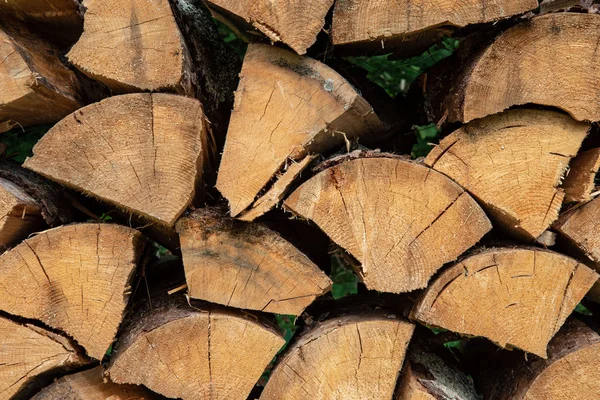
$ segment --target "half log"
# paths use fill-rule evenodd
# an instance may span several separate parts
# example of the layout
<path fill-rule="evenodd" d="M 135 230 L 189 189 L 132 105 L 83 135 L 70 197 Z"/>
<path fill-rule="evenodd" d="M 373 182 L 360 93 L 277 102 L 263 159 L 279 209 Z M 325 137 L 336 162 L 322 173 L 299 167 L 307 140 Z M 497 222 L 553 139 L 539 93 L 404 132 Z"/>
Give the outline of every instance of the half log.
<path fill-rule="evenodd" d="M 129 228 L 111 224 L 73 224 L 45 231 L 27 240 L 0 256 L 0 280 L 4 288 L 0 296 L 0 310 L 26 318 L 39 320 L 51 327 L 65 332 L 85 348 L 89 356 L 101 360 L 114 339 L 128 301 L 131 281 L 144 244 L 141 234 Z"/>
<path fill-rule="evenodd" d="M 497 223 L 518 237 L 530 241 L 539 237 L 557 218 L 565 195 L 559 186 L 571 160 L 576 154 L 591 125 L 572 120 L 569 116 L 556 112 L 533 110 L 511 110 L 506 112 L 475 121 L 457 130 L 443 139 L 437 147 L 432 150 L 425 160 L 425 164 L 446 175 L 462 186 L 478 199 Z"/>
<path fill-rule="evenodd" d="M 346 80 L 333 70 L 320 62 L 272 46 L 255 44 L 249 46 L 245 58 L 217 181 L 217 188 L 229 202 L 231 215 L 235 216 L 252 211 L 253 203 L 280 179 L 285 180 L 301 171 L 295 170 L 278 178 L 278 174 L 295 163 L 306 166 L 303 161 L 311 154 L 331 149 L 349 140 L 372 135 L 384 128 L 371 107 Z M 253 218 L 260 213 L 253 212 Z M 264 207 L 261 212 L 269 211 Z"/>
<path fill-rule="evenodd" d="M 232 26 L 243 34 L 254 27 L 273 42 L 283 42 L 300 55 L 305 54 L 307 49 L 316 41 L 318 35 L 325 25 L 325 17 L 335 0 L 285 0 L 276 2 L 264 0 L 207 0 L 208 5 L 216 18 Z"/>
<path fill-rule="evenodd" d="M 376 158 L 362 158 L 346 161 L 322 171 L 300 186 L 284 203 L 284 207 L 296 215 L 313 221 L 335 242 L 356 258 L 361 264 L 358 274 L 369 289 L 395 293 L 406 292 L 425 287 L 430 278 L 443 264 L 455 260 L 458 256 L 477 243 L 481 237 L 491 229 L 491 224 L 481 208 L 463 189 L 440 173 L 418 164 L 400 159 L 380 157 Z"/>
<path fill-rule="evenodd" d="M 447 122 L 466 122 L 500 112 L 513 106 L 531 103 L 560 108 L 577 120 L 600 121 L 600 65 L 597 58 L 597 44 L 600 40 L 600 18 L 593 14 L 573 13 L 555 13 L 537 17 L 514 26 L 496 37 L 490 45 L 472 54 L 459 53 L 456 61 L 462 58 L 463 64 L 449 68 L 446 64 L 444 70 L 450 74 L 428 74 L 429 109 L 432 120 L 438 120 L 447 113 Z M 471 46 L 465 45 L 464 50 L 468 52 Z"/>
<path fill-rule="evenodd" d="M 565 192 L 565 202 L 586 202 L 592 199 L 591 195 L 595 187 L 595 178 L 600 168 L 600 148 L 595 148 L 579 153 L 572 161 L 569 166 L 569 172 L 565 178 L 562 187 Z"/>
<path fill-rule="evenodd" d="M 33 148 L 33 156 L 25 160 L 24 166 L 64 185 L 91 195 L 156 222 L 172 226 L 176 220 L 192 202 L 202 179 L 204 167 L 211 165 L 213 151 L 209 147 L 208 129 L 201 105 L 197 100 L 175 95 L 147 93 L 115 96 L 76 111 L 55 125 Z"/>
<path fill-rule="evenodd" d="M 399 1 L 377 0 L 338 0 L 334 8 L 332 28 L 332 41 L 334 45 L 353 48 L 378 50 L 401 49 L 405 55 L 407 49 L 413 50 L 427 48 L 451 29 L 465 26 L 471 24 L 485 23 L 523 13 L 538 8 L 538 0 L 502 0 L 498 1 L 482 0 L 463 0 L 459 2 L 448 0 L 432 2 L 421 0 L 403 0 Z"/>
<path fill-rule="evenodd" d="M 515 347 L 545 358 L 548 343 L 587 292 L 597 280 L 599 275 L 589 268 L 573 259 L 551 251 L 532 249 L 507 248 L 486 250 L 465 259 L 446 270 L 430 285 L 412 311 L 411 317 L 426 325 L 444 328 L 462 334 L 487 338 L 501 347 L 508 348 Z"/>
<path fill-rule="evenodd" d="M 413 332 L 414 326 L 391 315 L 353 315 L 325 321 L 306 333 L 284 354 L 271 374 L 270 378 L 261 396 L 261 400 L 280 400 L 304 398 L 317 399 L 379 399 L 392 398 L 398 375 L 402 365 L 406 349 Z"/>
<path fill-rule="evenodd" d="M 245 223 L 226 218 L 213 211 L 198 210 L 192 214 L 181 219 L 177 225 L 181 243 L 181 249 L 189 293 L 190 297 L 238 308 L 255 310 L 288 315 L 300 315 L 315 298 L 330 290 L 332 282 L 313 262 L 290 243 L 262 224 L 254 223 Z"/>

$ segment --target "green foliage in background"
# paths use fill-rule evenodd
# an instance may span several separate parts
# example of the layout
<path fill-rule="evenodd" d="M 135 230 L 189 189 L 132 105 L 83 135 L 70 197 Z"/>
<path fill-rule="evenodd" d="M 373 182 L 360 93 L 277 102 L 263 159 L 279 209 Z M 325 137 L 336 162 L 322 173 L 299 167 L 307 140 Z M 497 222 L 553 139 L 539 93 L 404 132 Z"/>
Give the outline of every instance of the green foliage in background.
<path fill-rule="evenodd" d="M 334 253 L 331 258 L 331 270 L 330 277 L 333 282 L 331 293 L 335 300 L 358 293 L 358 278 L 352 270 L 350 266 L 346 265 L 342 257 Z"/>
<path fill-rule="evenodd" d="M 42 125 L 26 128 L 16 128 L 4 133 L 0 133 L 0 142 L 4 158 L 13 160 L 19 163 L 23 163 L 27 157 L 32 156 L 32 148 L 51 127 L 51 125 Z"/>
<path fill-rule="evenodd" d="M 367 78 L 374 83 L 380 86 L 393 98 L 402 93 L 406 93 L 411 85 L 417 77 L 424 73 L 427 69 L 453 54 L 459 46 L 459 40 L 452 38 L 446 38 L 438 45 L 434 45 L 422 54 L 418 56 L 401 60 L 390 60 L 391 54 L 376 56 L 372 56 L 346 57 L 348 61 L 365 69 L 368 73 Z"/>
<path fill-rule="evenodd" d="M 437 142 L 440 132 L 436 124 L 428 124 L 430 125 L 418 126 L 413 126 L 413 131 L 415 132 L 417 143 L 413 145 L 411 153 L 411 157 L 414 159 L 427 156 L 431 150 L 433 146 L 430 144 Z"/>
<path fill-rule="evenodd" d="M 247 43 L 238 37 L 228 26 L 217 20 L 213 19 L 218 28 L 218 32 L 221 37 L 226 44 L 233 49 L 240 58 L 243 59 L 247 48 Z"/>

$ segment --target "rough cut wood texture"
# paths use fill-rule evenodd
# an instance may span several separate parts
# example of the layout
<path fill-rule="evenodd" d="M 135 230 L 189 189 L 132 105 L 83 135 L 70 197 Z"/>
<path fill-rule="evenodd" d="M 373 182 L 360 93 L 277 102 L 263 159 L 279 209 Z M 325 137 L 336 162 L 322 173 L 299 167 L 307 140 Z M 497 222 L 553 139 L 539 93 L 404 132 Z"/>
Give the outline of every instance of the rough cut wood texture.
<path fill-rule="evenodd" d="M 318 61 L 267 45 L 250 45 L 245 58 L 218 176 L 217 187 L 229 202 L 232 216 L 238 216 L 250 207 L 254 201 L 273 185 L 273 179 L 290 164 L 297 162 L 304 166 L 303 160 L 312 153 L 323 151 L 344 143 L 344 136 L 349 140 L 367 136 L 384 128 L 368 103 L 336 72 Z M 289 175 L 284 174 L 282 179 L 289 179 Z"/>
<path fill-rule="evenodd" d="M 388 316 L 364 315 L 366 316 L 348 316 L 324 322 L 302 336 L 282 357 L 273 371 L 260 400 L 280 400 L 306 398 L 315 399 L 388 399 L 392 397 L 397 378 L 402 365 L 407 345 L 412 335 L 414 326 L 407 322 Z"/>
<path fill-rule="evenodd" d="M 44 226 L 44 221 L 41 215 L 41 210 L 37 202 L 20 187 L 5 179 L 0 178 L 0 251 L 9 246 L 25 238 L 37 229 Z"/>
<path fill-rule="evenodd" d="M 210 164 L 206 123 L 201 104 L 196 100 L 180 96 L 164 94 L 132 94 L 113 97 L 83 108 L 68 116 L 50 130 L 36 145 L 33 150 L 34 156 L 27 159 L 24 166 L 60 183 L 106 201 L 160 223 L 172 225 L 194 199 L 196 188 L 202 178 L 203 167 Z"/>
<path fill-rule="evenodd" d="M 64 331 L 85 348 L 89 356 L 101 360 L 114 338 L 128 301 L 131 281 L 143 244 L 142 236 L 136 230 L 112 224 L 74 224 L 45 231 L 27 240 L 0 256 L 0 279 L 3 289 L 0 295 L 0 309 L 11 314 L 39 320 L 51 327 Z"/>
<path fill-rule="evenodd" d="M 513 106 L 531 103 L 560 108 L 579 120 L 600 121 L 600 64 L 597 59 L 597 44 L 600 40 L 600 18 L 595 14 L 572 13 L 554 13 L 534 18 L 530 21 L 518 24 L 498 36 L 490 46 L 474 53 L 463 65 L 450 68 L 440 69 L 450 74 L 437 77 L 429 73 L 427 91 L 431 94 L 430 111 L 435 121 L 447 113 L 448 122 L 460 121 L 466 122 L 500 112 Z M 463 46 L 466 51 L 470 46 Z"/>
<path fill-rule="evenodd" d="M 115 0 L 85 0 L 84 5 L 87 9 L 84 16 L 84 32 L 68 54 L 68 59 L 80 70 L 91 77 L 104 83 L 116 93 L 120 93 L 143 90 L 173 90 L 186 93 L 191 91 L 189 66 L 184 64 L 189 61 L 189 56 L 172 12 L 169 0 L 131 0 L 127 1 Z"/>
<path fill-rule="evenodd" d="M 164 398 L 141 386 L 127 385 L 121 385 L 108 381 L 103 375 L 103 369 L 101 366 L 79 373 L 65 376 L 56 381 L 32 398 L 32 400 L 158 400 Z"/>
<path fill-rule="evenodd" d="M 595 177 L 600 167 L 600 148 L 595 148 L 580 153 L 572 161 L 569 166 L 569 173 L 565 178 L 562 187 L 565 192 L 565 202 L 585 202 L 591 200 L 591 195 L 595 187 Z"/>
<path fill-rule="evenodd" d="M 215 311 L 196 311 L 175 308 L 157 310 L 138 322 L 119 339 L 108 371 L 112 382 L 142 384 L 154 391 L 169 397 L 187 400 L 214 399 L 245 400 L 266 367 L 285 341 L 280 335 L 258 322 L 229 312 Z M 139 368 L 140 365 L 154 366 L 151 368 Z"/>
<path fill-rule="evenodd" d="M 283 42 L 299 54 L 305 54 L 307 49 L 316 41 L 317 36 L 324 26 L 325 22 L 325 17 L 335 0 L 285 0 L 281 1 L 261 0 L 208 0 L 208 5 L 218 19 L 223 19 L 237 27 L 242 33 L 246 30 L 244 25 L 250 25 L 259 30 L 273 42 Z M 246 24 L 239 24 L 239 19 L 243 20 Z"/>
<path fill-rule="evenodd" d="M 502 375 L 495 392 L 490 395 L 489 400 L 585 400 L 596 399 L 600 390 L 600 370 L 598 366 L 598 359 L 600 355 L 600 336 L 580 321 L 573 320 L 551 341 L 548 351 L 549 356 L 547 360 L 536 358 L 525 362 L 520 366 Z"/>
<path fill-rule="evenodd" d="M 463 27 L 467 25 L 488 22 L 532 10 L 538 7 L 538 2 L 534 0 L 502 0 L 498 1 L 484 0 L 463 0 L 458 2 L 450 0 L 445 0 L 433 2 L 422 0 L 402 0 L 398 1 L 378 0 L 338 0 L 335 5 L 333 16 L 332 35 L 333 44 L 337 46 L 341 45 L 356 46 L 362 47 L 366 46 L 378 49 L 394 47 L 403 48 L 430 35 L 432 39 L 436 36 L 431 32 L 448 26 L 457 27 Z"/>
<path fill-rule="evenodd" d="M 369 289 L 398 293 L 425 287 L 431 276 L 444 264 L 455 259 L 474 244 L 491 229 L 491 224 L 480 207 L 464 190 L 440 173 L 418 164 L 393 158 L 363 158 L 347 161 L 322 171 L 299 187 L 284 203 L 286 209 L 304 218 L 312 220 L 335 242 L 355 257 L 360 263 L 359 275 Z"/>
<path fill-rule="evenodd" d="M 180 220 L 178 224 L 183 260 L 190 297 L 238 308 L 249 309 L 288 315 L 300 315 L 313 300 L 330 289 L 332 282 L 313 262 L 290 243 L 262 224 L 237 222 L 214 213 L 198 210 L 193 214 Z"/>
<path fill-rule="evenodd" d="M 29 33 L 21 27 L 15 27 L 11 25 L 3 25 L 0 31 L 0 85 L 0 133 L 11 129 L 16 126 L 24 127 L 39 124 L 54 123 L 81 106 L 79 91 L 79 83 L 74 74 L 61 63 L 58 52 L 55 48 Z"/>
<path fill-rule="evenodd" d="M 513 110 L 473 122 L 447 136 L 426 158 L 425 163 L 440 172 L 445 174 L 461 185 L 483 204 L 491 217 L 499 224 L 519 237 L 532 241 L 542 234 L 557 218 L 564 198 L 564 192 L 559 186 L 570 161 L 576 154 L 590 127 L 587 123 L 576 122 L 566 115 L 554 112 L 533 110 Z"/>
<path fill-rule="evenodd" d="M 487 250 L 463 260 L 441 274 L 429 287 L 412 311 L 412 318 L 430 326 L 436 326 L 467 335 L 484 337 L 504 348 L 516 347 L 545 358 L 547 344 L 598 278 L 598 274 L 575 260 L 557 253 L 543 250 L 506 248 Z"/>
<path fill-rule="evenodd" d="M 0 335 L 2 342 L 0 349 L 0 398 L 8 399 L 22 390 L 40 374 L 48 372 L 55 372 L 60 369 L 85 365 L 87 361 L 84 356 L 80 355 L 68 340 L 49 331 L 30 325 L 24 325 L 13 322 L 0 316 Z"/>

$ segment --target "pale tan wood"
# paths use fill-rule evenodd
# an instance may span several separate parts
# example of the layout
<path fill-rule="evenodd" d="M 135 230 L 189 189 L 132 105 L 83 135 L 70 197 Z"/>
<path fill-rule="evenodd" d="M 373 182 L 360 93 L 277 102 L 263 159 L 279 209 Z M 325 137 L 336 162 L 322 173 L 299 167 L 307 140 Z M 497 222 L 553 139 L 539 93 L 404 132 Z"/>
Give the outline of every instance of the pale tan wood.
<path fill-rule="evenodd" d="M 290 243 L 262 224 L 238 222 L 204 210 L 199 210 L 192 215 L 182 218 L 177 225 L 189 294 L 191 297 L 238 308 L 255 310 L 288 315 L 300 315 L 315 298 L 330 290 L 332 282 L 313 262 Z"/>
<path fill-rule="evenodd" d="M 73 224 L 42 232 L 4 253 L 0 258 L 0 283 L 3 289 L 0 295 L 0 309 L 11 314 L 39 320 L 51 327 L 64 331 L 85 348 L 89 356 L 101 360 L 114 339 L 128 301 L 131 282 L 144 242 L 141 234 L 130 228 L 112 224 Z"/>
<path fill-rule="evenodd" d="M 430 285 L 412 311 L 412 318 L 430 326 L 437 326 L 470 336 L 482 336 L 505 348 L 516 347 L 545 358 L 548 342 L 560 328 L 567 317 L 597 280 L 599 275 L 589 268 L 575 260 L 554 252 L 534 249 L 505 248 L 486 250 L 465 259 L 446 270 Z"/>
<path fill-rule="evenodd" d="M 81 106 L 79 83 L 74 74 L 61 63 L 58 51 L 51 45 L 34 36 L 23 28 L 4 24 L 0 30 L 0 95 L 0 133 L 11 129 L 16 126 L 24 127 L 39 124 L 54 123 Z"/>
<path fill-rule="evenodd" d="M 261 32 L 273 42 L 283 42 L 299 54 L 305 54 L 307 49 L 315 42 L 319 33 L 323 29 L 325 22 L 325 17 L 335 0 L 285 0 L 281 1 L 259 0 L 207 0 L 209 7 L 220 16 L 230 20 L 229 22 L 234 24 L 240 18 Z M 246 30 L 244 26 L 237 26 L 242 32 Z M 227 17 L 232 14 L 233 18 Z"/>
<path fill-rule="evenodd" d="M 347 161 L 322 171 L 296 189 L 284 203 L 285 208 L 295 214 L 313 221 L 335 242 L 356 258 L 360 263 L 359 275 L 368 288 L 380 291 L 399 293 L 425 287 L 430 278 L 442 265 L 455 259 L 474 244 L 491 229 L 491 224 L 480 207 L 464 190 L 443 175 L 419 164 L 392 158 L 361 158 Z"/>
<path fill-rule="evenodd" d="M 84 16 L 84 32 L 68 54 L 68 59 L 80 70 L 91 77 L 104 83 L 116 93 L 132 92 L 142 90 L 173 90 L 186 93 L 191 91 L 190 81 L 191 77 L 189 68 L 186 64 L 190 59 L 168 0 L 86 0 L 82 3 L 87 9 Z"/>
<path fill-rule="evenodd" d="M 500 112 L 513 106 L 532 103 L 560 108 L 577 120 L 600 121 L 600 65 L 597 61 L 597 44 L 600 39 L 600 20 L 597 15 L 580 13 L 550 13 L 514 26 L 498 36 L 487 48 L 475 54 L 460 67 L 454 69 L 456 75 L 444 78 L 446 89 L 443 96 L 436 95 L 437 88 L 428 89 L 437 98 L 432 102 L 440 117 L 447 112 L 449 122 L 459 121 L 466 122 Z M 436 81 L 435 77 L 431 77 L 430 81 Z"/>
<path fill-rule="evenodd" d="M 411 44 L 415 40 L 415 36 L 424 35 L 430 30 L 434 31 L 445 26 L 462 27 L 467 25 L 488 22 L 505 18 L 537 8 L 539 3 L 535 0 L 462 0 L 458 2 L 451 0 L 443 0 L 434 2 L 422 0 L 402 0 L 398 1 L 378 0 L 337 0 L 334 8 L 332 28 L 332 41 L 334 45 L 364 46 L 368 45 L 377 49 L 401 48 Z"/>
<path fill-rule="evenodd" d="M 353 315 L 325 321 L 305 334 L 284 354 L 271 374 L 270 378 L 261 396 L 261 400 L 309 399 L 343 399 L 347 400 L 392 398 L 397 378 L 402 365 L 406 349 L 413 332 L 414 326 L 393 316 L 377 315 Z"/>
<path fill-rule="evenodd" d="M 87 360 L 77 351 L 69 341 L 49 331 L 30 325 L 24 325 L 13 322 L 0 316 L 0 335 L 2 342 L 0 346 L 0 398 L 8 399 L 16 394 L 40 374 L 47 372 L 55 372 L 62 368 L 76 367 L 86 364 Z"/>
<path fill-rule="evenodd" d="M 1 250 L 25 238 L 37 229 L 44 226 L 44 221 L 41 213 L 41 209 L 37 202 L 20 187 L 12 182 L 0 177 L 0 250 Z"/>
<path fill-rule="evenodd" d="M 569 173 L 565 178 L 562 186 L 565 192 L 565 202 L 585 202 L 591 200 L 591 195 L 595 187 L 595 177 L 600 167 L 600 148 L 595 148 L 579 153 L 572 161 L 569 166 Z"/>
<path fill-rule="evenodd" d="M 104 375 L 103 367 L 100 366 L 86 371 L 65 376 L 56 381 L 33 397 L 32 400 L 156 400 L 164 398 L 141 386 L 129 385 L 120 385 L 109 381 Z"/>
<path fill-rule="evenodd" d="M 308 164 L 302 162 L 307 156 L 341 145 L 344 141 L 367 136 L 384 128 L 371 107 L 343 77 L 333 70 L 320 62 L 272 46 L 255 44 L 249 46 L 245 58 L 218 176 L 217 187 L 229 202 L 232 216 L 237 216 L 250 207 L 263 190 L 269 189 L 273 179 L 291 163 Z"/>
<path fill-rule="evenodd" d="M 154 391 L 169 397 L 190 400 L 212 399 L 243 400 L 247 398 L 251 390 L 273 357 L 285 342 L 281 336 L 257 321 L 224 311 L 193 311 L 189 309 L 162 309 L 145 317 L 117 342 L 108 372 L 111 380 L 118 383 L 142 384 Z"/>
<path fill-rule="evenodd" d="M 171 226 L 193 200 L 198 186 L 203 176 L 203 168 L 210 163 L 208 144 L 208 129 L 201 105 L 197 100 L 175 95 L 161 94 L 133 94 L 112 97 L 83 108 L 68 116 L 50 130 L 36 145 L 33 150 L 34 155 L 25 161 L 24 166 L 62 184 L 98 198 L 157 222 Z"/>
<path fill-rule="evenodd" d="M 564 192 L 559 186 L 571 160 L 576 154 L 589 129 L 589 124 L 574 121 L 569 116 L 556 112 L 533 110 L 512 110 L 475 121 L 461 128 L 444 138 L 438 146 L 432 150 L 425 160 L 426 164 L 438 171 L 445 174 L 461 185 L 480 201 L 497 223 L 519 237 L 532 241 L 542 234 L 557 218 L 564 198 Z"/>
<path fill-rule="evenodd" d="M 427 389 L 427 388 L 420 383 L 418 377 L 413 371 L 409 362 L 406 362 L 400 378 L 396 393 L 395 392 L 394 400 L 437 400 Z"/>

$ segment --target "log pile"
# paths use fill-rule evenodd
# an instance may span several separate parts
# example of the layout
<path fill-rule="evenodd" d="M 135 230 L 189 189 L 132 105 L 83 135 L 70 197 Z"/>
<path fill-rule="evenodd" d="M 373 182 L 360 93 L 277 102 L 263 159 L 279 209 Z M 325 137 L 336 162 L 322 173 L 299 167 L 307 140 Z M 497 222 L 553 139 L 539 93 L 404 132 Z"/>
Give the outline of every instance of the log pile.
<path fill-rule="evenodd" d="M 126 399 L 283 399 L 496 400 L 523 399 L 592 400 L 600 397 L 600 200 L 596 177 L 600 168 L 600 16 L 592 2 L 519 0 L 486 1 L 356 0 L 128 0 L 10 0 L 0 2 L 0 278 L 0 399 L 75 400 Z M 363 84 L 365 76 L 347 65 L 344 56 L 390 56 L 390 62 L 417 54 L 450 34 L 461 42 L 457 52 L 425 73 L 401 102 Z M 396 150 L 410 148 L 415 140 L 399 128 L 425 122 L 442 135 L 425 157 L 413 158 Z M 23 131 L 48 124 L 44 134 L 18 164 L 4 137 L 24 138 Z M 244 51 L 240 54 L 227 44 L 235 33 Z M 393 109 L 409 102 L 419 115 Z"/>

